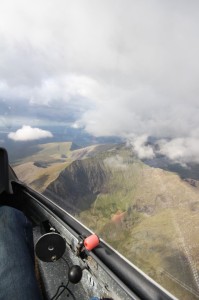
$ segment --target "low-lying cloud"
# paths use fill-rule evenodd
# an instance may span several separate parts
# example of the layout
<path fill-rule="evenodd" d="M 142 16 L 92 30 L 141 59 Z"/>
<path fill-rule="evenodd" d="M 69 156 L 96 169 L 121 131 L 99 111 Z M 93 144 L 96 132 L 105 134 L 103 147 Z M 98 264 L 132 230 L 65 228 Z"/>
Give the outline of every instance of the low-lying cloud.
<path fill-rule="evenodd" d="M 173 161 L 177 163 L 185 164 L 191 162 L 199 163 L 199 139 L 197 139 L 192 137 L 189 137 L 185 138 L 177 138 L 173 139 L 170 141 L 160 140 L 159 143 L 160 149 L 159 153 L 164 155 L 166 156 Z"/>
<path fill-rule="evenodd" d="M 135 137 L 128 139 L 127 144 L 132 146 L 135 154 L 141 159 L 152 159 L 156 156 L 155 151 L 152 146 L 148 144 L 148 138 L 146 135 L 142 135 L 142 136 Z"/>
<path fill-rule="evenodd" d="M 139 136 L 129 137 L 127 141 L 127 145 L 130 145 L 135 153 L 139 159 L 152 159 L 160 155 L 166 156 L 171 162 L 180 164 L 184 166 L 189 163 L 199 163 L 199 155 L 198 151 L 199 147 L 199 138 L 193 137 L 195 136 L 181 138 L 165 139 L 156 139 L 153 143 L 149 142 L 150 138 L 145 135 Z"/>
<path fill-rule="evenodd" d="M 127 169 L 127 165 L 128 164 L 124 163 L 124 161 L 123 157 L 122 157 L 118 155 L 110 157 L 109 157 L 104 160 L 104 163 L 108 165 L 109 167 L 114 168 L 119 170 L 123 170 Z"/>
<path fill-rule="evenodd" d="M 20 129 L 19 129 L 15 132 L 11 132 L 8 134 L 8 138 L 13 140 L 16 141 L 29 141 L 41 139 L 45 138 L 49 138 L 53 137 L 52 133 L 49 131 L 43 130 L 39 128 L 33 128 L 30 126 L 25 125 Z"/>

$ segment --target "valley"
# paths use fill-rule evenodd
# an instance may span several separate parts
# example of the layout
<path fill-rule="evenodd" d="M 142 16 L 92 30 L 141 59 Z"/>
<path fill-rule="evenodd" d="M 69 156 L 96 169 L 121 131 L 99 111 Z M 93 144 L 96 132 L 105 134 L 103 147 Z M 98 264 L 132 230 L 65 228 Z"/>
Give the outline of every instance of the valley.
<path fill-rule="evenodd" d="M 132 149 L 122 144 L 95 145 L 79 149 L 74 143 L 64 142 L 39 145 L 33 155 L 17 162 L 13 167 L 19 179 L 58 203 L 122 254 L 151 277 L 180 299 L 189 300 L 199 299 L 199 238 L 198 234 L 199 226 L 199 192 L 198 187 L 188 180 L 183 180 L 175 173 L 158 168 L 151 167 L 137 159 Z"/>

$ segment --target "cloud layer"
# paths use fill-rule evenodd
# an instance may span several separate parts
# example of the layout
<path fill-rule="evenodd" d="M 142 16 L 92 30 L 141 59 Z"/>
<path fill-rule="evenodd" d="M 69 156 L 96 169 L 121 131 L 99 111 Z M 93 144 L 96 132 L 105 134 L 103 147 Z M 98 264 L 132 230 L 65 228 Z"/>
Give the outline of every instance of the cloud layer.
<path fill-rule="evenodd" d="M 8 134 L 8 138 L 13 140 L 16 141 L 29 141 L 41 139 L 45 138 L 49 138 L 53 137 L 52 133 L 48 131 L 37 128 L 33 128 L 29 126 L 24 125 L 21 129 L 19 129 L 15 132 L 11 132 Z"/>
<path fill-rule="evenodd" d="M 1 4 L 0 19 L 0 103 L 1 107 L 0 124 L 12 125 L 12 119 L 16 118 L 19 125 L 27 124 L 34 127 L 40 124 L 59 123 L 82 127 L 90 133 L 97 136 L 119 135 L 132 140 L 135 150 L 142 155 L 155 155 L 143 140 L 143 136 L 153 136 L 160 140 L 169 138 L 169 142 L 160 143 L 161 152 L 175 159 L 196 160 L 196 149 L 199 145 L 199 87 L 198 83 L 199 73 L 199 2 L 195 0 L 162 0 L 143 1 L 137 0 L 96 0 L 92 1 L 46 0 L 40 1 L 8 0 Z"/>

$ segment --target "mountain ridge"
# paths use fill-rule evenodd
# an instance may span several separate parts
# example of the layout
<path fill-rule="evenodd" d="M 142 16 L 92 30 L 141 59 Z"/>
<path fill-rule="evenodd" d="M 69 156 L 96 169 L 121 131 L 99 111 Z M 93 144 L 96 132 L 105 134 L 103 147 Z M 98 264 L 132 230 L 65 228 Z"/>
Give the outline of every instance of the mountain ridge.
<path fill-rule="evenodd" d="M 150 167 L 137 159 L 131 148 L 127 148 L 123 143 L 119 145 L 97 145 L 70 151 L 65 148 L 66 157 L 62 156 L 63 162 L 55 161 L 64 153 L 50 153 L 50 165 L 45 168 L 33 166 L 40 172 L 38 177 L 29 178 L 34 186 L 36 180 L 38 188 L 46 195 L 57 202 L 71 213 L 84 224 L 90 228 L 145 272 L 181 299 L 188 300 L 199 298 L 199 281 L 195 274 L 199 274 L 199 266 L 198 249 L 199 239 L 198 235 L 199 223 L 198 217 L 199 205 L 199 191 L 195 183 L 183 180 L 176 174 L 157 168 Z M 53 167 L 57 176 L 52 176 Z"/>

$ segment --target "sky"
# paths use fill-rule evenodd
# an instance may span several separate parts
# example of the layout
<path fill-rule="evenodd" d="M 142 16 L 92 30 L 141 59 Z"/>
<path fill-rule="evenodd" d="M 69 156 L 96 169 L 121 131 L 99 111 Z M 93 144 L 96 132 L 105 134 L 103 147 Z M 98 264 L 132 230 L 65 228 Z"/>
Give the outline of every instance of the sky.
<path fill-rule="evenodd" d="M 46 136 L 50 140 L 51 131 L 44 132 L 43 126 L 50 124 L 85 128 L 87 132 L 95 136 L 105 136 L 114 135 L 123 137 L 132 145 L 140 158 L 153 158 L 157 153 L 166 155 L 172 160 L 182 162 L 199 162 L 199 50 L 199 0 L 193 0 L 91 0 L 34 0 L 2 0 L 0 12 L 0 127 L 4 126 L 8 131 L 8 138 L 17 141 L 38 139 Z M 156 151 L 146 143 L 149 136 L 155 137 L 159 146 Z"/>

